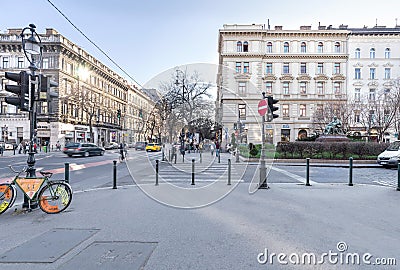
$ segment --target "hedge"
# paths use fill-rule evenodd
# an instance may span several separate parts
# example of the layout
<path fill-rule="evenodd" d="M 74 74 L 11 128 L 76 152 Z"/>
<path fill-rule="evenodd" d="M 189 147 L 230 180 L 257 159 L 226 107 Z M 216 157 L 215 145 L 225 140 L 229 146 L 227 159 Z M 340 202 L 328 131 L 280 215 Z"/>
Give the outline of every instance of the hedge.
<path fill-rule="evenodd" d="M 279 142 L 276 149 L 277 153 L 276 158 L 315 158 L 338 159 L 347 159 L 350 157 L 357 159 L 374 159 L 390 145 L 387 143 L 358 142 Z"/>

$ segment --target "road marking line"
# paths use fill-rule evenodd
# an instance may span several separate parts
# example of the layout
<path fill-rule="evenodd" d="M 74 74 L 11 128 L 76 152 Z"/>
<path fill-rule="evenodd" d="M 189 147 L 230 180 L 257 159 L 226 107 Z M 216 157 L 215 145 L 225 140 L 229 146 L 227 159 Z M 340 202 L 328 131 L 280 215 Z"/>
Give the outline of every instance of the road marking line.
<path fill-rule="evenodd" d="M 306 183 L 306 179 L 295 174 L 289 172 L 285 170 L 274 167 L 271 167 L 271 169 L 286 175 L 300 182 L 305 184 Z M 310 179 L 309 183 L 312 184 L 319 184 L 318 182 L 312 181 Z"/>

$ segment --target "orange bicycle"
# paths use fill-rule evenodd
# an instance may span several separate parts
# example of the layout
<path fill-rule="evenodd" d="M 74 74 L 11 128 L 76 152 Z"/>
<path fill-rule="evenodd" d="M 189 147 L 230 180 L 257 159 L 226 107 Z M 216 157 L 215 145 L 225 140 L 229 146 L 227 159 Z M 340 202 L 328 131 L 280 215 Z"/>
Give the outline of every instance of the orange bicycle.
<path fill-rule="evenodd" d="M 37 202 L 42 211 L 49 214 L 55 214 L 64 211 L 70 204 L 72 200 L 72 189 L 70 185 L 64 181 L 60 180 L 54 181 L 49 180 L 53 173 L 44 171 L 40 171 L 43 177 L 34 178 L 20 177 L 20 174 L 27 171 L 24 169 L 19 172 L 13 169 L 10 164 L 10 169 L 17 174 L 10 183 L 6 183 L 0 184 L 0 214 L 4 213 L 9 208 L 14 204 L 17 193 L 16 185 L 20 188 L 29 199 L 29 202 Z"/>

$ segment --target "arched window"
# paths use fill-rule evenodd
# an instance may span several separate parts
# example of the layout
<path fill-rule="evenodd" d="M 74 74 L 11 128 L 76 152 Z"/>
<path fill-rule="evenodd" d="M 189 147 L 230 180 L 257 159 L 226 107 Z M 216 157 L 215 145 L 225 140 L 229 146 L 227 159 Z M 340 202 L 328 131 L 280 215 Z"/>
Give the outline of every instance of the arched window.
<path fill-rule="evenodd" d="M 358 59 L 360 58 L 360 48 L 356 48 L 355 53 L 355 58 Z"/>
<path fill-rule="evenodd" d="M 243 44 L 243 52 L 248 52 L 248 43 L 246 40 Z"/>
<path fill-rule="evenodd" d="M 335 53 L 340 53 L 340 44 L 341 43 L 337 42 L 335 44 Z"/>
<path fill-rule="evenodd" d="M 376 49 L 372 48 L 370 50 L 370 57 L 371 59 L 375 58 L 375 50 Z"/>
<path fill-rule="evenodd" d="M 284 53 L 289 53 L 289 44 L 290 43 L 286 42 L 284 44 Z"/>
<path fill-rule="evenodd" d="M 272 53 L 272 42 L 268 42 L 267 45 L 266 49 L 267 47 L 267 53 Z"/>
<path fill-rule="evenodd" d="M 321 42 L 318 43 L 318 48 L 317 49 L 318 53 L 323 53 L 323 43 Z"/>
<path fill-rule="evenodd" d="M 307 47 L 305 42 L 302 42 L 301 45 L 301 53 L 306 53 L 306 47 Z"/>
<path fill-rule="evenodd" d="M 386 48 L 385 51 L 385 58 L 388 59 L 390 58 L 390 48 Z"/>
<path fill-rule="evenodd" d="M 237 44 L 237 52 L 242 52 L 243 50 L 242 46 L 242 42 L 240 41 L 238 41 Z"/>

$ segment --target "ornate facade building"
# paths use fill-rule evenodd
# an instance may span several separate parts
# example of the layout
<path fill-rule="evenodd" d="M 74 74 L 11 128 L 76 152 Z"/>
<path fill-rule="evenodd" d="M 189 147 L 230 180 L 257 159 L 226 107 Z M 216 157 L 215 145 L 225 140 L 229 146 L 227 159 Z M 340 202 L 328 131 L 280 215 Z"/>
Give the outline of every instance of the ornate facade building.
<path fill-rule="evenodd" d="M 311 26 L 302 26 L 297 30 L 284 30 L 282 26 L 276 26 L 272 29 L 261 24 L 243 25 L 225 25 L 219 32 L 218 50 L 219 54 L 219 69 L 217 77 L 218 92 L 217 99 L 217 118 L 224 128 L 223 145 L 230 142 L 232 134 L 242 142 L 261 143 L 261 118 L 257 112 L 257 104 L 263 98 L 262 93 L 280 100 L 278 104 L 278 118 L 266 123 L 266 141 L 276 143 L 282 141 L 292 141 L 309 136 L 315 132 L 315 123 L 327 106 L 333 106 L 334 110 L 350 102 L 350 97 L 354 97 L 359 89 L 365 93 L 371 89 L 386 87 L 391 83 L 388 76 L 395 76 L 395 71 L 390 69 L 399 70 L 399 56 L 386 60 L 389 52 L 399 52 L 399 28 L 389 30 L 377 27 L 367 29 L 349 29 L 344 25 L 334 28 L 319 25 L 317 29 L 311 29 Z M 349 131 L 357 127 L 354 111 L 348 125 Z M 376 73 L 386 77 L 370 79 L 368 75 L 372 68 L 376 68 Z M 371 48 L 380 51 L 375 60 L 368 59 Z M 353 74 L 364 66 L 362 78 Z M 362 57 L 355 58 L 361 49 Z"/>
<path fill-rule="evenodd" d="M 58 140 L 62 145 L 69 141 L 92 141 L 100 145 L 104 145 L 110 142 L 123 142 L 130 143 L 144 139 L 146 118 L 154 103 L 137 85 L 132 84 L 103 64 L 84 50 L 53 29 L 46 29 L 46 34 L 39 34 L 42 42 L 43 50 L 42 62 L 37 73 L 50 77 L 58 86 L 55 90 L 59 96 L 50 102 L 37 102 L 37 137 L 40 144 L 47 141 L 53 146 Z M 23 29 L 9 29 L 7 33 L 0 35 L 0 126 L 8 131 L 7 137 L 2 137 L 1 140 L 19 143 L 24 140 L 29 140 L 29 121 L 26 113 L 18 111 L 14 106 L 5 103 L 4 97 L 10 94 L 5 91 L 5 85 L 9 84 L 4 75 L 6 71 L 17 72 L 27 70 L 28 64 L 22 49 L 20 34 Z"/>

